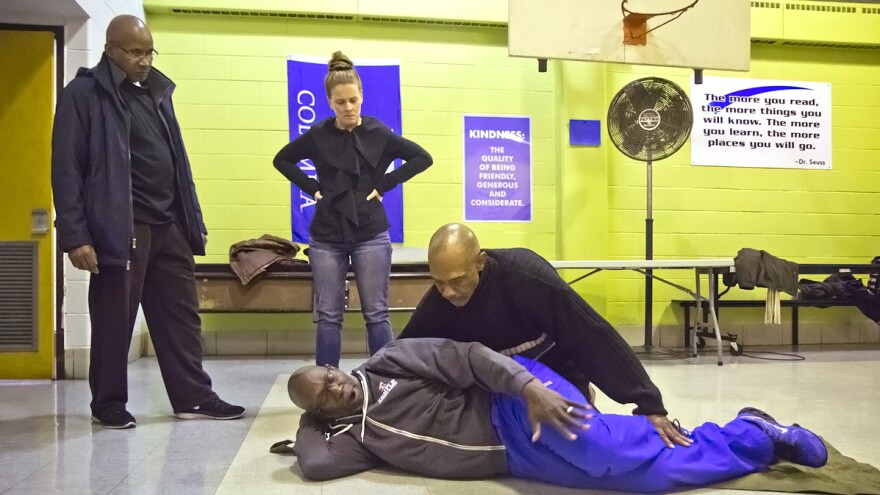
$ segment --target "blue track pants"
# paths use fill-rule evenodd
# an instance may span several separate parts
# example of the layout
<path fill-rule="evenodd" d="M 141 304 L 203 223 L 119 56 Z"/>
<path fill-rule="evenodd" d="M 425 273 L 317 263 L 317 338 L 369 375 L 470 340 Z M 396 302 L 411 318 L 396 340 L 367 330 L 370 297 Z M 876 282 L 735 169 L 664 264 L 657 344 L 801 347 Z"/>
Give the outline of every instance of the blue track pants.
<path fill-rule="evenodd" d="M 548 425 L 543 425 L 539 442 L 531 443 L 532 434 L 524 402 L 520 397 L 494 395 L 493 399 L 492 420 L 506 448 L 511 475 L 569 487 L 640 492 L 660 492 L 679 488 L 711 485 L 765 469 L 775 460 L 772 441 L 757 427 L 743 420 L 735 419 L 722 427 L 713 423 L 705 423 L 692 431 L 693 444 L 689 447 L 667 448 L 653 425 L 644 417 L 593 413 L 589 429 L 579 433 L 576 440 L 569 442 Z M 586 404 L 582 394 L 572 385 L 544 365 L 522 358 L 515 358 L 550 388 L 571 400 Z"/>

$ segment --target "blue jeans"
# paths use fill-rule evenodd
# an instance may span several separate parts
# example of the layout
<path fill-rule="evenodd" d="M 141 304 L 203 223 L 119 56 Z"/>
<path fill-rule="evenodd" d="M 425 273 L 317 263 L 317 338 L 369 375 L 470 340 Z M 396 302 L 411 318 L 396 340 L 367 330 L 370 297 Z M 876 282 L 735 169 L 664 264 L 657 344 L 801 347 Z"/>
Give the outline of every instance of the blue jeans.
<path fill-rule="evenodd" d="M 374 354 L 393 338 L 388 306 L 388 291 L 391 267 L 392 246 L 389 235 L 386 231 L 367 241 L 348 243 L 327 243 L 315 241 L 310 241 L 309 256 L 312 270 L 317 318 L 316 353 L 316 364 L 338 366 L 341 352 L 341 336 L 345 305 L 345 279 L 350 266 L 354 272 L 368 336 L 368 346 L 370 355 Z"/>

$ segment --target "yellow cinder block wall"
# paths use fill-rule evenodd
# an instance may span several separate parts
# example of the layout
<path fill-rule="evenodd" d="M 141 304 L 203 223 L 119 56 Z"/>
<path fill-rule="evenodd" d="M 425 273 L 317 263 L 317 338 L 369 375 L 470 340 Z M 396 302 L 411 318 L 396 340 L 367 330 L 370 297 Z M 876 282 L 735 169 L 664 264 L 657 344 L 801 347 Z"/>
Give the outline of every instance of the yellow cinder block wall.
<path fill-rule="evenodd" d="M 707 71 L 707 75 L 832 83 L 833 169 L 824 171 L 691 166 L 689 145 L 668 159 L 653 164 L 654 252 L 656 258 L 731 257 L 742 247 L 762 249 L 783 258 L 802 263 L 869 263 L 873 256 L 880 254 L 880 207 L 878 191 L 880 184 L 880 126 L 870 116 L 880 110 L 880 55 L 874 51 L 752 46 L 751 70 L 746 73 Z M 645 165 L 622 156 L 613 146 L 606 146 L 608 177 L 608 257 L 613 258 L 640 258 L 644 255 Z M 619 324 L 637 324 L 643 322 L 644 281 L 639 275 L 615 274 L 609 276 L 607 318 Z M 608 100 L 629 81 L 651 75 L 666 77 L 689 91 L 691 70 L 608 64 L 606 75 Z M 654 316 L 661 324 L 681 319 L 680 309 L 668 301 L 682 298 L 683 293 L 662 284 L 654 283 Z M 856 309 L 849 308 L 838 311 L 803 310 L 801 319 L 835 322 L 869 322 Z M 724 321 L 755 323 L 757 318 L 744 311 L 727 311 Z M 735 289 L 726 298 L 763 298 L 764 290 L 749 292 Z M 688 277 L 669 277 L 693 287 L 692 274 Z"/>
<path fill-rule="evenodd" d="M 353 58 L 395 58 L 400 60 L 404 135 L 424 146 L 435 158 L 435 166 L 404 185 L 406 246 L 424 247 L 432 232 L 443 223 L 462 220 L 462 114 L 531 115 L 533 131 L 533 221 L 528 223 L 473 223 L 485 247 L 528 246 L 550 259 L 642 258 L 644 254 L 645 166 L 624 157 L 608 140 L 603 126 L 602 146 L 594 148 L 568 146 L 568 119 L 604 119 L 609 101 L 629 81 L 649 75 L 669 78 L 688 90 L 690 70 L 552 61 L 548 73 L 538 74 L 535 61 L 507 57 L 506 30 L 267 18 L 248 18 L 151 14 L 147 18 L 161 55 L 154 63 L 178 83 L 175 99 L 210 234 L 206 262 L 225 262 L 229 244 L 266 233 L 290 236 L 289 183 L 272 168 L 271 158 L 288 140 L 285 56 L 293 54 L 326 58 L 339 48 Z M 697 167 L 690 165 L 689 146 L 654 167 L 654 252 L 656 258 L 733 257 L 741 247 L 754 247 L 797 262 L 868 262 L 879 250 L 880 129 L 873 117 L 880 106 L 880 53 L 871 50 L 817 49 L 752 45 L 752 70 L 747 73 L 710 72 L 706 75 L 832 82 L 833 170 L 822 171 Z M 609 271 L 577 284 L 577 289 L 616 326 L 638 326 L 643 321 L 643 282 L 641 276 Z M 678 329 L 681 310 L 669 303 L 683 294 L 655 283 L 654 323 Z M 855 309 L 832 312 L 807 311 L 800 318 L 845 322 L 864 319 Z M 206 316 L 206 328 L 247 328 L 253 319 Z M 755 316 L 745 311 L 726 313 L 725 322 L 750 324 Z M 281 319 L 260 317 L 260 327 L 290 327 L 290 316 Z M 669 274 L 673 280 L 692 287 L 693 281 L 682 272 Z M 734 290 L 728 297 L 764 297 Z M 397 316 L 394 324 L 398 330 L 406 317 Z M 307 317 L 294 325 L 311 328 Z"/>
<path fill-rule="evenodd" d="M 556 129 L 553 75 L 537 74 L 533 61 L 506 57 L 506 31 L 502 29 L 473 30 L 338 22 L 314 22 L 278 19 L 256 20 L 216 17 L 156 15 L 148 19 L 157 47 L 161 47 L 161 56 L 154 64 L 178 83 L 175 102 L 190 153 L 203 212 L 210 231 L 207 262 L 225 262 L 229 244 L 268 232 L 283 236 L 290 236 L 290 183 L 271 166 L 274 155 L 288 140 L 288 128 L 286 56 L 292 54 L 328 58 L 333 51 L 342 50 L 353 59 L 392 58 L 401 60 L 403 134 L 426 148 L 436 160 L 432 168 L 404 185 L 405 246 L 425 246 L 430 235 L 443 223 L 462 220 L 462 126 L 464 114 L 526 115 L 532 117 L 534 202 L 532 223 L 483 223 L 473 225 L 485 245 L 528 245 L 549 258 L 556 258 Z"/>
<path fill-rule="evenodd" d="M 473 223 L 484 247 L 526 245 L 550 259 L 557 259 L 557 161 L 554 74 L 538 74 L 533 60 L 508 58 L 505 29 L 466 29 L 345 22 L 191 16 L 151 15 L 148 20 L 159 55 L 154 65 L 176 81 L 175 103 L 193 166 L 197 189 L 209 232 L 208 255 L 199 262 L 226 263 L 230 244 L 267 233 L 290 238 L 290 183 L 272 167 L 272 158 L 288 140 L 287 54 L 328 58 L 333 51 L 341 50 L 354 59 L 400 59 L 403 133 L 432 153 L 435 163 L 429 170 L 404 184 L 405 246 L 425 247 L 431 234 L 442 224 L 463 220 L 462 161 L 462 131 L 464 114 L 523 115 L 532 117 L 533 222 L 526 223 Z M 203 315 L 206 328 L 248 328 L 253 318 Z M 312 327 L 309 317 L 262 318 L 259 327 Z M 363 325 L 356 314 L 347 316 L 347 326 Z"/>

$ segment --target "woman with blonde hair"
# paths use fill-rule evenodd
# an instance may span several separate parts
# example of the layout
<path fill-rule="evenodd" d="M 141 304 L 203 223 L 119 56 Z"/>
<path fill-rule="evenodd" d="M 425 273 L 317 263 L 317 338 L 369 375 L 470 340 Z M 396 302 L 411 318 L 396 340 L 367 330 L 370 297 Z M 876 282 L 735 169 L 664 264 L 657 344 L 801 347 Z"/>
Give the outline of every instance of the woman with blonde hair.
<path fill-rule="evenodd" d="M 394 133 L 378 119 L 360 114 L 364 95 L 361 80 L 350 59 L 341 52 L 335 52 L 329 62 L 325 85 L 328 102 L 335 116 L 316 123 L 307 131 L 281 149 L 274 159 L 274 166 L 293 183 L 316 201 L 315 214 L 311 223 L 309 257 L 312 268 L 317 317 L 316 360 L 317 365 L 338 365 L 341 351 L 341 334 L 345 305 L 345 279 L 350 267 L 354 272 L 367 329 L 369 351 L 372 355 L 393 338 L 387 301 L 392 248 L 388 232 L 389 224 L 381 199 L 385 193 L 428 168 L 432 163 L 432 157 L 419 145 Z M 314 165 L 318 180 L 307 175 L 297 166 L 297 162 L 309 159 Z M 400 158 L 406 163 L 386 174 L 390 162 Z"/>

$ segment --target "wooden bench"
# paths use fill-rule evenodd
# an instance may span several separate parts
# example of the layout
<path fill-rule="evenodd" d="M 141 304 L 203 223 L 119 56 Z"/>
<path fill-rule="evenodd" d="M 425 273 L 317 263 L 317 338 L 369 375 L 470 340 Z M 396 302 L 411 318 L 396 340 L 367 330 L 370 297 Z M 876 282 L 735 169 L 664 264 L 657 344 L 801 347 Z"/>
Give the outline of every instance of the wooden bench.
<path fill-rule="evenodd" d="M 312 313 L 314 309 L 311 266 L 305 263 L 281 267 L 273 266 L 256 280 L 244 287 L 228 264 L 196 264 L 195 275 L 199 308 L 201 313 Z M 405 262 L 392 264 L 388 299 L 390 311 L 412 311 L 433 283 L 426 263 Z M 361 305 L 353 273 L 349 273 L 346 282 L 346 311 L 360 311 Z"/>

